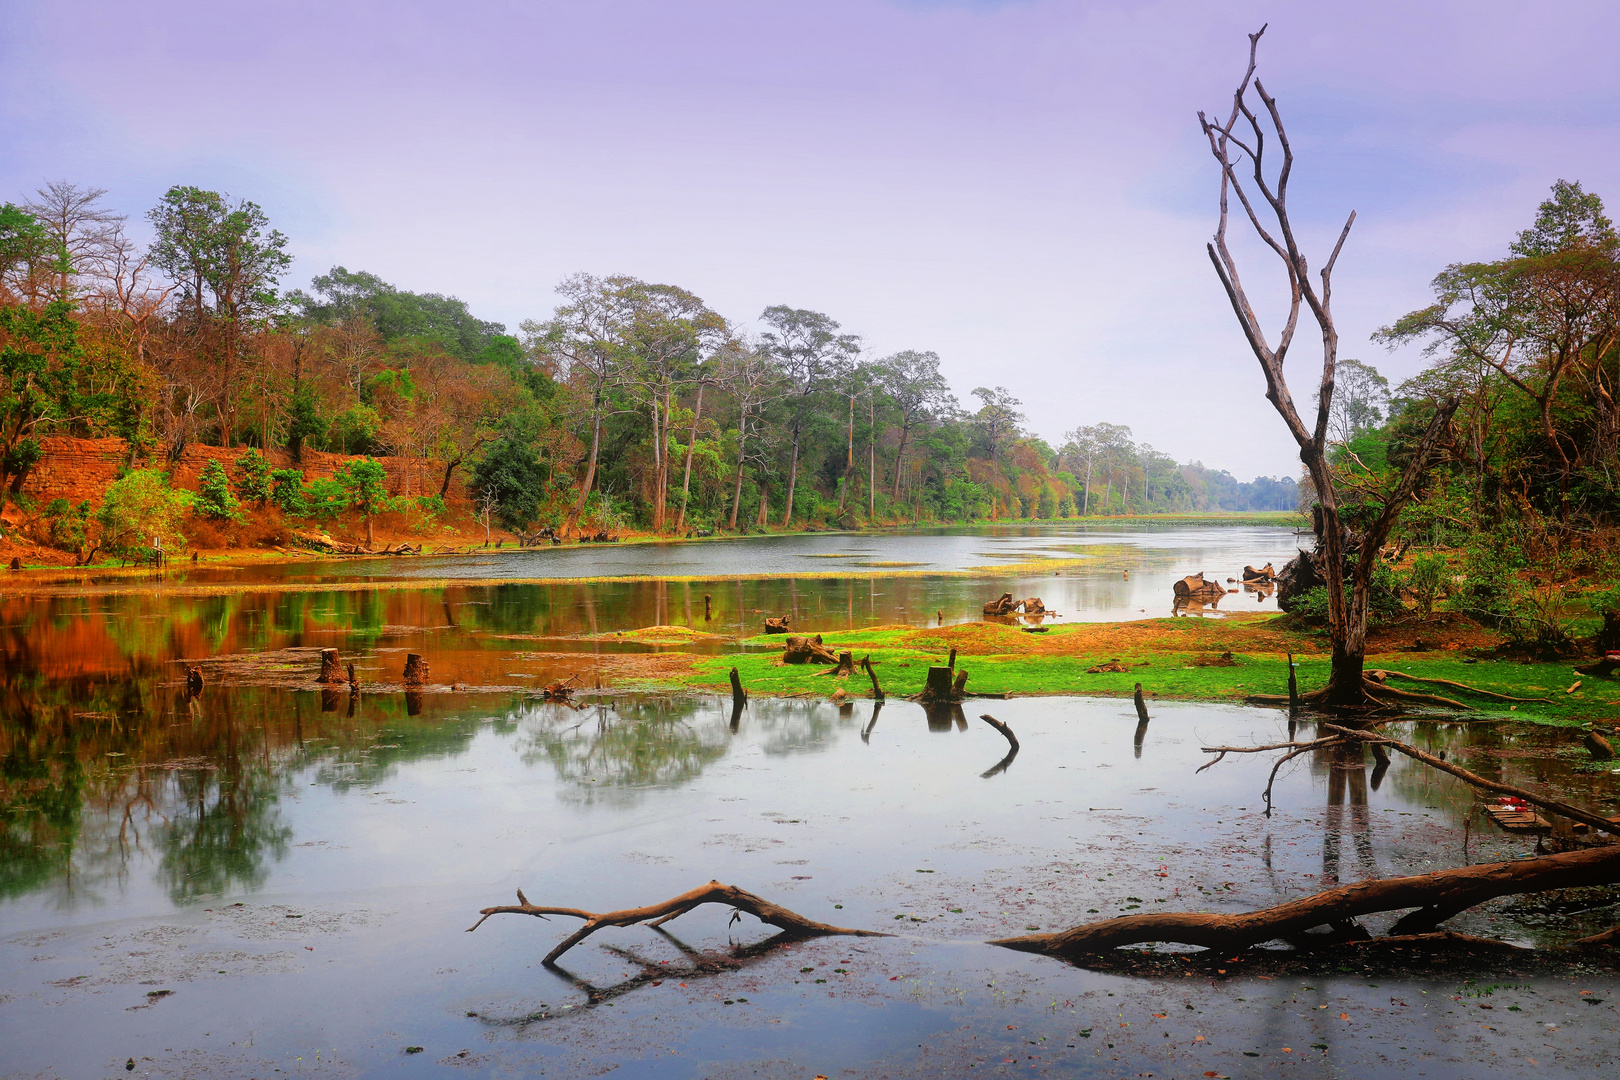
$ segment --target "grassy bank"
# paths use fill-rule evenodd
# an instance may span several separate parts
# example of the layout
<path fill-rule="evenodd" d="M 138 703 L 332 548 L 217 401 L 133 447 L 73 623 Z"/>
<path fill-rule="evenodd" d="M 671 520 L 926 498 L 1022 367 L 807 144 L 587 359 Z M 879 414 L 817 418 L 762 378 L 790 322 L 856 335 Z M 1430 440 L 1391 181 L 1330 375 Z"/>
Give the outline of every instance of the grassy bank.
<path fill-rule="evenodd" d="M 1129 696 L 1139 681 L 1149 698 L 1240 702 L 1252 694 L 1286 694 L 1289 652 L 1294 654 L 1302 692 L 1325 683 L 1330 661 L 1315 635 L 1285 629 L 1276 615 L 1239 619 L 1165 619 L 1052 627 L 1044 634 L 1030 634 L 1013 626 L 977 622 L 933 629 L 886 627 L 822 635 L 828 647 L 872 658 L 886 694 L 898 697 L 920 692 L 929 666 L 943 665 L 951 647 L 958 650 L 957 666 L 970 672 L 968 689 L 979 694 Z M 1620 716 L 1620 682 L 1577 676 L 1569 662 L 1530 663 L 1472 658 L 1451 650 L 1419 652 L 1404 650 L 1369 654 L 1367 666 L 1424 679 L 1443 679 L 1499 694 L 1546 701 L 1514 703 L 1495 701 L 1450 687 L 1391 680 L 1390 686 L 1455 698 L 1473 707 L 1472 714 L 1559 725 Z M 836 682 L 821 665 L 784 665 L 779 660 L 780 637 L 756 637 L 744 644 L 771 650 L 692 658 L 690 672 L 678 682 L 694 689 L 724 691 L 733 665 L 750 693 L 777 695 L 828 695 L 840 687 L 851 697 L 871 697 L 870 683 L 864 672 Z M 1125 670 L 1091 671 L 1115 661 Z"/>

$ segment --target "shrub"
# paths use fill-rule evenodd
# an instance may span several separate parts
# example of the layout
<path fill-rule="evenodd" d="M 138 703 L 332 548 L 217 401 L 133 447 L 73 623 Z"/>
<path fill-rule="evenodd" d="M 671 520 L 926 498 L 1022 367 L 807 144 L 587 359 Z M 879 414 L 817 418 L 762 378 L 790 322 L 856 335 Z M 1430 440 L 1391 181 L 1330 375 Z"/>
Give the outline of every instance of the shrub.
<path fill-rule="evenodd" d="M 272 477 L 270 464 L 257 449 L 250 448 L 238 458 L 232 470 L 237 474 L 234 484 L 236 496 L 243 502 L 251 502 L 262 506 L 271 497 Z"/>
<path fill-rule="evenodd" d="M 269 477 L 269 501 L 289 517 L 307 517 L 312 512 L 308 492 L 303 483 L 302 471 L 295 469 L 274 470 Z"/>
<path fill-rule="evenodd" d="M 445 500 L 442 496 L 433 495 L 416 497 L 413 501 L 417 510 L 430 517 L 435 517 L 444 513 L 447 508 Z"/>
<path fill-rule="evenodd" d="M 84 501 L 73 507 L 66 499 L 58 498 L 47 504 L 37 532 L 37 540 L 59 550 L 81 552 L 88 539 L 88 531 L 93 512 L 90 502 Z"/>
<path fill-rule="evenodd" d="M 102 530 L 99 546 L 119 558 L 136 558 L 144 556 L 160 544 L 165 550 L 179 550 L 185 543 L 181 528 L 189 500 L 185 494 L 171 489 L 166 475 L 155 470 L 132 470 L 111 485 L 96 516 Z"/>
<path fill-rule="evenodd" d="M 1417 602 L 1419 609 L 1425 617 L 1431 615 L 1434 602 L 1445 589 L 1447 561 L 1443 555 L 1436 553 L 1416 556 L 1408 581 L 1408 588 Z"/>
<path fill-rule="evenodd" d="M 197 511 L 207 516 L 220 519 L 231 519 L 237 517 L 237 499 L 232 495 L 227 475 L 223 467 L 217 459 L 210 459 L 200 475 L 199 490 L 195 503 Z"/>

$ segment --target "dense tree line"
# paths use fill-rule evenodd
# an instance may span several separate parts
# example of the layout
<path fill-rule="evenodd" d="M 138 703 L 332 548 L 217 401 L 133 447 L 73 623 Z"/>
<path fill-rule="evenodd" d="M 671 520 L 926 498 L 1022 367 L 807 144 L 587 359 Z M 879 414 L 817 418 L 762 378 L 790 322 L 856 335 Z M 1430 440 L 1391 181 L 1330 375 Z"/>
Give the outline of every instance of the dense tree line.
<path fill-rule="evenodd" d="M 1604 644 L 1620 649 L 1620 557 L 1615 530 L 1620 509 L 1620 422 L 1614 398 L 1620 377 L 1620 240 L 1599 197 L 1561 179 L 1499 259 L 1448 265 L 1433 279 L 1434 303 L 1403 316 L 1376 336 L 1390 346 L 1421 342 L 1428 360 L 1422 372 L 1391 390 L 1372 368 L 1357 364 L 1348 374 L 1349 393 L 1335 403 L 1335 477 L 1351 525 L 1376 510 L 1379 495 L 1405 466 L 1438 410 L 1451 408 L 1435 461 L 1393 535 L 1398 554 L 1417 552 L 1404 583 L 1426 613 L 1438 601 L 1551 651 L 1567 651 L 1587 612 L 1605 617 Z"/>
<path fill-rule="evenodd" d="M 335 266 L 304 290 L 284 290 L 288 242 L 256 204 L 198 188 L 175 187 L 147 214 L 153 241 L 143 249 L 101 202 L 104 192 L 56 182 L 0 214 L 0 483 L 13 497 L 21 490 L 46 434 L 124 437 L 132 466 L 177 460 L 193 444 L 287 450 L 296 463 L 308 449 L 418 459 L 394 497 L 440 503 L 461 485 L 481 515 L 512 529 L 703 531 L 794 527 L 810 523 L 946 521 L 1212 510 L 1291 509 L 1297 500 L 1292 480 L 1263 478 L 1247 484 L 1198 464 L 1180 465 L 1114 424 L 1078 428 L 1056 449 L 1026 430 L 1019 401 L 1003 387 L 977 387 L 964 409 L 929 351 L 872 356 L 861 338 L 824 313 L 778 305 L 761 313 L 758 333 L 745 333 L 686 289 L 622 276 L 575 275 L 558 287 L 562 301 L 548 317 L 524 321 L 516 333 L 475 316 L 455 297 L 406 291 L 366 272 Z M 296 516 L 342 505 L 375 510 L 375 477 L 356 474 L 324 489 L 252 464 L 202 497 L 210 513 L 229 514 L 243 501 L 271 503 Z"/>

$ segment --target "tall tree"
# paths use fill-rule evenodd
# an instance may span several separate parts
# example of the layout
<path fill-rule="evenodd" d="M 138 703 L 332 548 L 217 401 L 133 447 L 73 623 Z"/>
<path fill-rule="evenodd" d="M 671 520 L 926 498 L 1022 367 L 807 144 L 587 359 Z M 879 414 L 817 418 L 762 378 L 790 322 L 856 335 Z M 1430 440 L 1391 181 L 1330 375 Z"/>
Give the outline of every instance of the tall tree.
<path fill-rule="evenodd" d="M 563 528 L 572 531 L 583 513 L 597 474 L 604 419 L 621 410 L 613 397 L 629 378 L 631 322 L 633 318 L 624 293 L 636 280 L 625 276 L 602 278 L 578 273 L 556 287 L 565 301 L 546 322 L 525 321 L 522 326 L 532 348 L 550 361 L 581 401 L 590 428 L 590 447 L 575 506 Z"/>
<path fill-rule="evenodd" d="M 177 284 L 199 346 L 211 352 L 220 371 L 223 390 L 218 403 L 222 446 L 233 446 L 238 382 L 244 344 L 250 328 L 278 309 L 277 285 L 292 260 L 286 253 L 287 237 L 271 227 L 260 206 L 244 199 L 232 207 L 227 196 L 195 187 L 175 186 L 148 215 L 156 233 L 151 250 L 153 263 L 166 271 Z"/>
<path fill-rule="evenodd" d="M 979 387 L 972 391 L 973 396 L 979 398 L 982 404 L 974 418 L 989 443 L 990 459 L 993 463 L 1009 440 L 1018 436 L 1025 416 L 1015 408 L 1023 403 L 1011 394 L 1004 385 L 993 388 Z"/>
<path fill-rule="evenodd" d="M 652 469 L 651 494 L 654 531 L 661 532 L 665 529 L 670 475 L 669 448 L 672 434 L 670 427 L 678 392 L 686 386 L 702 384 L 701 364 L 705 356 L 724 335 L 726 323 L 693 294 L 678 287 L 626 279 L 618 287 L 618 301 L 626 315 L 628 358 L 625 381 L 634 400 L 648 412 L 651 427 Z"/>
<path fill-rule="evenodd" d="M 1320 560 L 1327 587 L 1332 650 L 1330 679 L 1319 698 L 1329 707 L 1362 707 L 1370 698 L 1363 675 L 1372 573 L 1379 553 L 1401 510 L 1412 496 L 1456 404 L 1454 399 L 1437 408 L 1404 473 L 1392 488 L 1382 492 L 1382 504 L 1353 541 L 1360 551 L 1352 569 L 1352 587 L 1348 598 L 1344 587 L 1345 555 L 1352 539 L 1343 520 L 1329 457 L 1329 431 L 1339 339 L 1331 309 L 1331 275 L 1356 216 L 1351 212 L 1319 273 L 1320 287 L 1313 283 L 1289 213 L 1287 199 L 1294 158 L 1275 98 L 1267 94 L 1255 73 L 1262 29 L 1250 36 L 1249 64 L 1235 91 L 1230 116 L 1222 123 L 1197 114 L 1220 173 L 1218 229 L 1206 249 L 1240 326 L 1263 372 L 1269 399 L 1299 446 L 1301 459 L 1315 485 L 1321 509 Z M 1256 236 L 1282 262 L 1288 282 L 1288 316 L 1273 346 L 1241 283 L 1238 265 L 1227 244 L 1229 197 L 1235 194 Z M 1309 426 L 1300 418 L 1282 368 L 1304 306 L 1322 335 L 1322 363 L 1314 424 Z M 1268 130 L 1282 154 L 1281 165 L 1269 173 L 1264 155 Z M 1253 175 L 1246 182 L 1240 173 L 1240 166 Z M 1260 106 L 1250 104 L 1251 88 Z"/>
<path fill-rule="evenodd" d="M 782 524 L 785 529 L 792 521 L 804 429 L 815 398 L 828 383 L 836 380 L 853 365 L 861 347 L 858 335 L 838 333 L 840 324 L 820 312 L 777 305 L 766 309 L 760 317 L 772 328 L 761 335 L 761 345 L 777 362 L 791 388 L 792 404 L 790 437 L 791 443 L 787 497 Z"/>
<path fill-rule="evenodd" d="M 876 362 L 884 390 L 899 415 L 900 434 L 896 455 L 891 498 L 898 501 L 905 455 L 918 425 L 932 418 L 952 415 L 958 410 L 958 403 L 939 368 L 940 358 L 933 351 L 904 350 Z"/>

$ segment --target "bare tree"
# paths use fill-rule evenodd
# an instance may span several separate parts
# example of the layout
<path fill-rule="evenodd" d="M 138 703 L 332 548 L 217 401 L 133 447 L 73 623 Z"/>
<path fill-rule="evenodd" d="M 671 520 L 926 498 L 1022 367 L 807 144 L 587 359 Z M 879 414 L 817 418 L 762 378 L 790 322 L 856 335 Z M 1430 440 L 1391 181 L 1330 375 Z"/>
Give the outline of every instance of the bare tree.
<path fill-rule="evenodd" d="M 1343 522 L 1328 454 L 1338 337 L 1331 310 L 1331 273 L 1357 215 L 1351 212 L 1314 286 L 1288 211 L 1287 198 L 1294 158 L 1275 98 L 1267 94 L 1255 73 L 1262 29 L 1250 36 L 1249 64 L 1234 94 L 1231 113 L 1223 125 L 1199 113 L 1199 121 L 1221 173 L 1218 228 L 1206 250 L 1266 380 L 1266 394 L 1299 446 L 1301 459 L 1316 488 L 1321 509 L 1318 561 L 1327 586 L 1333 665 L 1328 684 L 1313 698 L 1330 707 L 1360 707 L 1380 688 L 1363 677 L 1371 577 L 1378 554 L 1404 505 L 1412 498 L 1456 406 L 1455 398 L 1439 404 L 1402 477 L 1383 494 L 1383 506 L 1355 537 Z M 1229 196 L 1235 194 L 1255 234 L 1283 263 L 1289 286 L 1288 316 L 1273 346 L 1241 283 L 1238 266 L 1227 244 Z M 1284 376 L 1284 363 L 1304 306 L 1322 334 L 1322 363 L 1314 423 L 1309 426 L 1301 419 Z M 1281 151 L 1283 161 L 1270 175 L 1264 155 L 1268 128 Z M 1351 572 L 1352 589 L 1346 596 L 1344 567 L 1347 551 L 1360 548 Z M 1246 160 L 1253 169 L 1248 182 L 1259 198 L 1256 203 L 1237 170 Z M 1267 118 L 1264 125 L 1249 98 L 1251 88 Z"/>
<path fill-rule="evenodd" d="M 75 279 L 84 276 L 104 277 L 110 273 L 109 259 L 115 260 L 124 242 L 122 227 L 125 217 L 98 205 L 106 190 L 98 188 L 83 188 L 63 180 L 47 182 L 24 207 L 41 223 L 66 259 L 58 263 L 45 286 L 51 300 L 76 300 L 81 291 Z"/>

